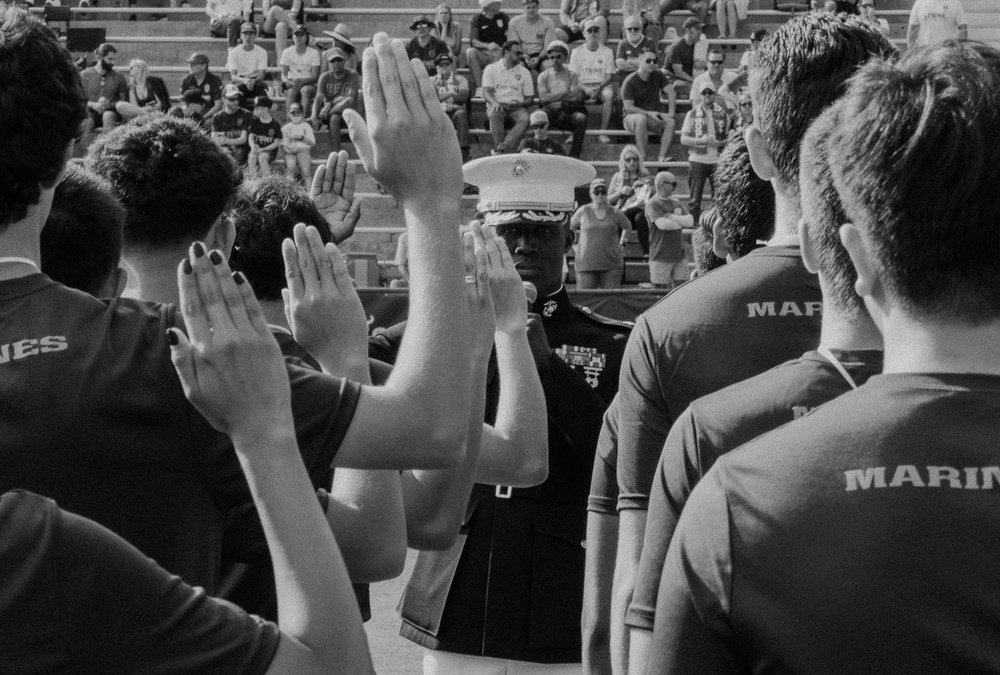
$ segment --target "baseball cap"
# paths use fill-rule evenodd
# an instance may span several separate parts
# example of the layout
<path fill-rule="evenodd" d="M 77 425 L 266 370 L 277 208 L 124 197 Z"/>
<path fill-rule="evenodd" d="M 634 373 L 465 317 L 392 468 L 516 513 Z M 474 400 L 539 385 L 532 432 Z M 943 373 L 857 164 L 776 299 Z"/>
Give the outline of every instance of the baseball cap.
<path fill-rule="evenodd" d="M 716 90 L 714 86 L 710 81 L 706 81 L 700 88 L 699 93 L 703 94 L 707 92 L 716 93 Z"/>
<path fill-rule="evenodd" d="M 762 39 L 770 34 L 766 29 L 761 28 L 756 30 L 752 32 L 750 37 L 751 41 L 756 41 L 758 42 L 764 40 Z"/>
<path fill-rule="evenodd" d="M 251 32 L 255 34 L 257 33 L 256 25 L 252 22 L 244 22 L 241 26 L 240 30 L 241 34 L 247 32 Z"/>
<path fill-rule="evenodd" d="M 346 61 L 347 57 L 346 52 L 338 47 L 334 47 L 329 50 L 327 58 L 328 61 L 332 61 L 335 57 L 339 57 Z"/>
<path fill-rule="evenodd" d="M 590 189 L 592 190 L 596 187 L 601 187 L 608 188 L 607 183 L 605 179 L 601 178 L 596 178 L 590 182 Z"/>
<path fill-rule="evenodd" d="M 182 100 L 186 103 L 203 103 L 202 95 L 199 89 L 195 88 L 189 88 L 182 93 Z"/>
<path fill-rule="evenodd" d="M 548 117 L 545 111 L 541 110 L 536 110 L 530 114 L 529 119 L 529 125 L 533 126 L 540 125 L 544 125 L 549 123 Z"/>
<path fill-rule="evenodd" d="M 109 43 L 101 43 L 95 51 L 96 55 L 103 57 L 110 53 L 117 53 L 117 49 L 113 45 Z"/>
<path fill-rule="evenodd" d="M 704 26 L 701 21 L 695 17 L 688 17 L 684 22 L 682 26 L 682 30 L 686 31 L 690 28 L 696 27 L 700 29 Z"/>
<path fill-rule="evenodd" d="M 434 27 L 434 22 L 430 19 L 428 15 L 418 15 L 411 24 L 410 27 L 411 30 L 415 30 L 421 25 L 426 25 L 430 27 Z"/>
<path fill-rule="evenodd" d="M 254 100 L 254 107 L 263 107 L 268 108 L 272 107 L 273 103 L 271 99 L 267 96 L 257 96 Z"/>
<path fill-rule="evenodd" d="M 453 63 L 453 59 L 450 53 L 445 52 L 438 55 L 435 59 L 435 64 L 440 64 L 444 62 Z"/>
<path fill-rule="evenodd" d="M 231 100 L 239 100 L 242 95 L 237 86 L 233 84 L 228 84 L 224 89 L 223 94 L 223 98 Z"/>
<path fill-rule="evenodd" d="M 550 42 L 546 49 L 546 53 L 549 53 L 555 50 L 558 51 L 562 51 L 567 57 L 569 54 L 569 49 L 566 43 L 560 40 L 554 40 Z"/>
<path fill-rule="evenodd" d="M 678 179 L 672 172 L 666 171 L 662 171 L 657 174 L 654 181 L 656 185 L 658 185 L 667 182 L 671 183 L 675 185 L 678 183 Z"/>
<path fill-rule="evenodd" d="M 478 0 L 478 5 L 479 3 L 480 8 L 484 9 L 490 5 L 495 3 L 500 4 L 499 0 Z"/>
<path fill-rule="evenodd" d="M 304 34 L 308 35 L 308 31 L 304 26 L 300 25 L 294 29 L 293 34 L 294 35 Z"/>
<path fill-rule="evenodd" d="M 303 109 L 301 104 L 297 102 L 293 102 L 288 108 L 288 114 L 297 113 L 303 113 Z"/>
<path fill-rule="evenodd" d="M 187 61 L 188 63 L 193 64 L 200 64 L 209 65 L 209 57 L 203 53 L 196 52 L 191 54 Z"/>

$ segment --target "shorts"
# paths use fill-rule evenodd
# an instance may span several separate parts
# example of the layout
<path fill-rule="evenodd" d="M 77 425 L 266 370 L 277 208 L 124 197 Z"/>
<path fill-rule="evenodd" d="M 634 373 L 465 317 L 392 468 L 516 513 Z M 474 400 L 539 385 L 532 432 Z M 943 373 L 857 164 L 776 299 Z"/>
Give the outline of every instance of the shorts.
<path fill-rule="evenodd" d="M 253 150 L 249 151 L 256 154 L 258 158 L 262 156 L 266 157 L 268 162 L 270 163 L 274 161 L 277 155 L 277 150 L 263 151 L 257 150 Z"/>
<path fill-rule="evenodd" d="M 567 37 L 566 43 L 568 44 L 579 41 L 585 41 L 585 36 L 580 28 L 574 29 L 564 25 L 559 25 L 558 29 L 563 31 Z"/>
<path fill-rule="evenodd" d="M 93 129 L 103 128 L 103 113 L 99 113 L 91 108 L 87 107 L 87 112 L 93 122 Z M 123 118 L 112 108 L 104 112 L 110 112 L 114 114 L 116 124 L 121 123 Z"/>
<path fill-rule="evenodd" d="M 646 117 L 647 121 L 647 131 L 657 132 L 663 129 L 663 121 L 654 121 L 643 115 L 637 113 L 633 113 L 624 116 L 623 121 L 623 126 L 625 130 L 635 133 L 637 121 L 640 118 Z"/>
<path fill-rule="evenodd" d="M 663 261 L 649 260 L 650 282 L 654 284 L 673 284 L 673 272 L 676 266 L 684 261 L 683 260 L 671 261 Z"/>

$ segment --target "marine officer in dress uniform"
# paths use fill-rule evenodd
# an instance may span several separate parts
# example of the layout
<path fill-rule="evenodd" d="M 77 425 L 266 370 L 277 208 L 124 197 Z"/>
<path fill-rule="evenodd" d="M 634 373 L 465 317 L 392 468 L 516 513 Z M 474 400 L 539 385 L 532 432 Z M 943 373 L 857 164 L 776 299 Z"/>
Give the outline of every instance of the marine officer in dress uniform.
<path fill-rule="evenodd" d="M 571 303 L 563 283 L 564 258 L 574 239 L 568 223 L 575 206 L 572 188 L 590 183 L 596 170 L 578 159 L 534 154 L 486 157 L 465 165 L 465 182 L 478 186 L 484 223 L 494 227 L 505 240 L 522 279 L 535 285 L 539 295 L 530 307 L 528 333 L 545 394 L 548 415 L 549 475 L 545 482 L 533 488 L 475 485 L 458 543 L 446 552 L 421 552 L 402 602 L 403 636 L 425 647 L 424 674 L 457 673 L 468 675 L 511 672 L 508 661 L 524 662 L 515 672 L 548 673 L 581 673 L 581 622 L 587 499 L 595 449 L 604 411 L 617 390 L 618 374 L 631 324 L 608 319 Z"/>

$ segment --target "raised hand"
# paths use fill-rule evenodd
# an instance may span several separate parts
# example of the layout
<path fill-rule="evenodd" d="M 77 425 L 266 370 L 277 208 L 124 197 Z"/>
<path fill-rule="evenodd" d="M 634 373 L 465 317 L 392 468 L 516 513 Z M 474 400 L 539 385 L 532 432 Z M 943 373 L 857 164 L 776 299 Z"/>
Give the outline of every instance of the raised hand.
<path fill-rule="evenodd" d="M 317 168 L 311 185 L 310 196 L 320 212 L 328 222 L 334 244 L 340 244 L 352 235 L 360 217 L 361 200 L 354 197 L 356 177 L 356 168 L 349 163 L 348 155 L 344 150 L 337 153 L 330 153 L 326 163 Z"/>
<path fill-rule="evenodd" d="M 293 239 L 286 239 L 281 246 L 289 287 L 283 291 L 286 315 L 294 337 L 329 373 L 344 376 L 353 374 L 353 369 L 363 365 L 367 369 L 367 321 L 362 305 L 349 274 L 343 257 L 333 243 L 324 246 L 317 228 L 299 223 L 293 228 Z"/>
<path fill-rule="evenodd" d="M 376 33 L 372 46 L 365 50 L 362 61 L 364 94 L 367 114 L 367 123 L 353 109 L 344 112 L 351 138 L 368 173 L 406 208 L 444 199 L 457 202 L 462 191 L 461 156 L 454 128 L 440 105 L 435 89 L 420 60 L 408 61 L 402 40 L 390 40 L 385 33 Z"/>
<path fill-rule="evenodd" d="M 496 327 L 493 299 L 491 295 L 487 255 L 482 236 L 476 237 L 472 231 L 463 232 L 463 253 L 465 264 L 465 277 L 470 315 L 472 346 L 472 355 L 474 362 L 479 359 L 488 357 L 493 344 L 493 338 Z"/>
<path fill-rule="evenodd" d="M 474 221 L 469 225 L 477 244 L 485 250 L 491 297 L 493 301 L 496 319 L 496 331 L 505 334 L 512 334 L 525 331 L 527 321 L 527 301 L 523 284 L 515 268 L 507 246 L 496 234 L 492 227 L 482 227 L 478 221 Z"/>
<path fill-rule="evenodd" d="M 277 344 L 269 329 L 252 290 L 241 273 L 232 274 L 220 251 L 213 251 L 208 256 L 201 242 L 196 242 L 178 268 L 180 306 L 187 329 L 187 335 L 177 328 L 169 330 L 172 360 L 188 399 L 213 427 L 237 440 L 259 438 L 283 428 L 293 430 L 288 376 Z"/>

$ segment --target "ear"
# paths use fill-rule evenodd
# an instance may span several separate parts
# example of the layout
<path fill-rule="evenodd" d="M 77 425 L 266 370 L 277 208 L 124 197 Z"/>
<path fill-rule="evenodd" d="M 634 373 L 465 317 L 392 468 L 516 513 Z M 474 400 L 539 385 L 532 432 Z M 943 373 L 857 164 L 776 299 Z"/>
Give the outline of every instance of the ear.
<path fill-rule="evenodd" d="M 819 274 L 820 270 L 819 259 L 819 253 L 816 248 L 811 234 L 804 218 L 799 220 L 798 227 L 798 234 L 802 259 L 805 267 L 811 274 Z"/>
<path fill-rule="evenodd" d="M 213 248 L 220 250 L 228 260 L 235 242 L 236 233 L 234 221 L 223 214 L 213 225 L 205 237 L 205 241 L 210 250 Z"/>
<path fill-rule="evenodd" d="M 725 238 L 723 230 L 723 223 L 721 218 L 716 218 L 713 224 L 712 230 L 713 242 L 713 251 L 716 256 L 723 259 L 730 260 L 733 253 L 728 243 Z"/>
<path fill-rule="evenodd" d="M 113 297 L 120 297 L 125 290 L 129 278 L 127 270 L 122 267 L 118 267 L 112 275 L 114 283 L 113 287 L 109 289 L 113 292 Z"/>
<path fill-rule="evenodd" d="M 889 306 L 890 298 L 879 274 L 877 262 L 870 244 L 859 227 L 850 222 L 841 226 L 839 233 L 841 241 L 848 253 L 856 272 L 855 292 L 862 298 L 870 316 L 880 329 L 885 317 L 892 310 Z"/>
<path fill-rule="evenodd" d="M 760 179 L 770 181 L 776 177 L 776 172 L 771 154 L 764 139 L 762 134 L 755 124 L 751 124 L 744 132 L 744 137 L 748 148 L 748 152 L 752 167 Z"/>

